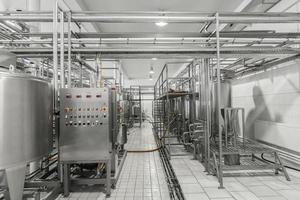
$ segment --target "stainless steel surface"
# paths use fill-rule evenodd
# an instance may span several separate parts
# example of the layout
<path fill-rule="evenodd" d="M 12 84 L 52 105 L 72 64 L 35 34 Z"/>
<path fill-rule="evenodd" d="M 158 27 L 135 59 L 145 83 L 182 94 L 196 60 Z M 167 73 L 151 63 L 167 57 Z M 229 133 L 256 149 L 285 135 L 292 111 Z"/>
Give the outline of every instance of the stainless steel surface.
<path fill-rule="evenodd" d="M 60 34 L 60 80 L 61 88 L 64 88 L 65 86 L 65 76 L 64 59 L 64 34 Z M 60 12 L 60 33 L 64 33 L 64 13 L 62 12 Z"/>
<path fill-rule="evenodd" d="M 60 145 L 60 160 L 64 162 L 93 162 L 110 158 L 110 153 L 112 150 L 112 146 L 111 139 L 112 141 L 111 119 L 110 94 L 110 90 L 106 88 L 73 88 L 71 89 L 61 89 L 60 92 Z"/>
<path fill-rule="evenodd" d="M 107 47 L 97 48 L 87 47 L 73 48 L 72 52 L 77 54 L 82 53 L 82 54 L 87 53 L 95 54 L 93 53 L 112 54 L 124 54 L 128 53 L 133 54 L 143 54 L 147 53 L 149 54 L 153 53 L 163 54 L 167 53 L 176 54 L 203 54 L 210 55 L 210 57 L 214 57 L 216 51 L 215 47 L 198 47 L 194 45 L 186 45 L 176 46 L 172 46 L 156 45 L 155 44 L 151 46 L 135 45 L 120 45 L 116 47 Z M 300 51 L 298 48 L 288 47 L 271 47 L 266 47 L 220 47 L 220 53 L 225 54 L 230 54 L 232 58 L 233 55 L 254 54 L 261 54 L 268 55 L 272 54 L 281 55 L 287 55 L 300 53 Z M 14 53 L 22 54 L 23 53 L 32 53 L 51 54 L 53 49 L 48 47 L 38 48 L 20 48 L 5 48 Z"/>
<path fill-rule="evenodd" d="M 72 14 L 70 11 L 68 14 L 68 26 L 67 24 L 68 29 L 68 33 L 67 37 L 68 43 L 68 71 L 67 82 L 68 88 L 71 88 L 71 71 L 72 67 L 71 52 L 71 20 Z"/>
<path fill-rule="evenodd" d="M 124 14 L 119 12 L 120 13 L 110 13 L 108 12 L 104 14 L 100 12 L 90 13 L 77 13 L 79 12 L 73 14 L 72 21 L 75 22 L 94 22 L 117 23 L 154 23 L 160 21 L 165 21 L 169 23 L 192 23 L 211 22 L 215 21 L 214 13 L 177 13 L 171 14 L 161 15 L 154 13 L 145 13 L 129 12 Z M 298 13 L 242 13 L 244 14 L 236 13 L 220 13 L 219 19 L 221 23 L 274 23 L 278 22 L 283 23 L 299 23 L 299 17 Z M 1 13 L 0 18 L 1 21 L 8 20 L 12 20 L 28 22 L 52 22 L 52 15 L 47 12 L 34 13 L 28 12 L 23 12 L 15 13 L 11 12 L 9 16 L 7 13 Z"/>
<path fill-rule="evenodd" d="M 223 119 L 219 121 L 219 115 L 218 108 L 221 109 L 227 107 L 231 107 L 231 85 L 230 81 L 221 81 L 220 84 L 220 96 L 219 98 L 220 102 L 218 107 L 218 103 L 217 99 L 218 95 L 217 84 L 216 82 L 213 83 L 213 87 L 212 106 L 212 123 L 213 129 L 212 131 L 213 135 L 218 134 L 218 125 L 222 126 L 224 123 Z"/>
<path fill-rule="evenodd" d="M 16 66 L 16 55 L 6 50 L 1 50 L 0 48 L 0 71 L 1 69 L 1 68 L 8 69 L 10 65 Z"/>
<path fill-rule="evenodd" d="M 52 88 L 49 82 L 41 79 L 25 75 L 0 72 L 0 139 L 0 169 L 6 168 L 32 161 L 38 159 L 47 154 L 52 150 Z"/>
<path fill-rule="evenodd" d="M 56 2 L 54 7 L 53 8 L 53 19 L 51 15 L 51 17 L 53 22 L 53 48 L 51 49 L 52 53 L 53 65 L 53 73 L 54 91 L 54 105 L 55 111 L 58 110 L 58 35 L 57 31 L 58 21 L 58 9 L 57 5 L 58 3 Z"/>

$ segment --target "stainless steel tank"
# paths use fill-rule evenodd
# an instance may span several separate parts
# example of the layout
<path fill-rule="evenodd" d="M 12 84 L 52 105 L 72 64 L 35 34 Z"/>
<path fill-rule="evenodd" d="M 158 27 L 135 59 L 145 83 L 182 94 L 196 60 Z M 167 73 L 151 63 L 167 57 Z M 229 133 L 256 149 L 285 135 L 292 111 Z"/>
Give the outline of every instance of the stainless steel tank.
<path fill-rule="evenodd" d="M 14 66 L 16 66 L 16 55 L 12 53 L 9 52 L 9 51 L 2 49 L 0 49 L 0 71 L 7 71 L 11 65 Z"/>
<path fill-rule="evenodd" d="M 52 88 L 49 82 L 45 81 L 45 80 L 23 74 L 0 72 L 0 153 L 0 169 L 5 169 L 36 160 L 49 153 L 52 149 Z"/>
<path fill-rule="evenodd" d="M 223 80 L 221 81 L 220 90 L 220 103 L 221 115 L 222 113 L 223 108 L 227 107 L 231 107 L 231 82 L 227 80 Z M 212 129 L 213 135 L 218 133 L 218 122 L 217 103 L 217 94 L 218 96 L 217 88 L 217 84 L 215 81 L 213 84 L 213 88 L 212 107 L 212 121 L 213 131 Z M 221 125 L 225 124 L 224 123 L 223 119 L 221 122 L 222 123 Z"/>

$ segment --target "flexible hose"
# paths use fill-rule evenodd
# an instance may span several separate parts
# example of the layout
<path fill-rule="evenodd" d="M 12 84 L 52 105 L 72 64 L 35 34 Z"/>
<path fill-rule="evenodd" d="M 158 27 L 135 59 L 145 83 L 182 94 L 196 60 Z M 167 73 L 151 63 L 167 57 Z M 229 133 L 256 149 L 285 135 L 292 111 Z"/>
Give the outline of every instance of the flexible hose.
<path fill-rule="evenodd" d="M 160 147 L 158 147 L 153 149 L 139 150 L 127 150 L 127 153 L 148 153 L 157 151 L 162 148 Z"/>
<path fill-rule="evenodd" d="M 127 153 L 149 153 L 157 151 L 161 149 L 161 146 L 158 147 L 153 149 L 139 150 L 127 150 Z M 147 121 L 151 124 L 153 124 L 153 122 L 152 122 L 150 117 L 147 115 L 146 116 L 146 121 Z"/>
<path fill-rule="evenodd" d="M 300 172 L 300 169 L 295 168 L 287 165 L 282 165 L 286 168 Z M 274 164 L 276 163 L 270 160 L 266 159 L 265 159 L 263 155 L 265 154 L 263 153 L 262 152 L 261 157 L 263 160 L 273 164 Z"/>

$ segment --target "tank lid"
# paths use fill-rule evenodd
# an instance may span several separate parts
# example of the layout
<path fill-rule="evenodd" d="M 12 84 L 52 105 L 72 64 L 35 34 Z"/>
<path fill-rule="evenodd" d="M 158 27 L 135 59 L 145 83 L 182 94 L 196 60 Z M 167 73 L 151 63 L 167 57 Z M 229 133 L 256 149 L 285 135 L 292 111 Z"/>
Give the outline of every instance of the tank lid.
<path fill-rule="evenodd" d="M 0 71 L 0 78 L 3 77 L 20 78 L 29 79 L 39 81 L 50 82 L 50 79 L 45 79 L 38 77 L 33 76 L 25 73 L 12 72 Z"/>
<path fill-rule="evenodd" d="M 6 50 L 2 49 L 0 49 L 0 66 L 3 67 L 7 68 L 11 65 L 16 66 L 16 55 Z"/>

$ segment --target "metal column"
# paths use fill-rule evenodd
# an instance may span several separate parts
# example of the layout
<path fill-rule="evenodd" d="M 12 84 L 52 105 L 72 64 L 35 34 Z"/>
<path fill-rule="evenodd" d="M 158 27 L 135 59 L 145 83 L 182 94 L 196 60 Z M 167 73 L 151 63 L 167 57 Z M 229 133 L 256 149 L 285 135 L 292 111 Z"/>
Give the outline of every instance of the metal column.
<path fill-rule="evenodd" d="M 71 59 L 71 47 L 72 49 L 71 44 L 71 22 L 72 14 L 70 11 L 68 14 L 68 75 L 67 80 L 68 88 L 71 88 L 71 68 L 72 64 Z"/>
<path fill-rule="evenodd" d="M 223 188 L 223 174 L 222 153 L 222 135 L 221 122 L 222 118 L 220 110 L 220 95 L 221 91 L 220 72 L 220 45 L 219 20 L 219 15 L 220 14 L 216 13 L 216 32 L 217 50 L 217 91 L 217 109 L 216 107 L 218 118 L 218 124 L 219 142 L 219 177 L 220 187 L 218 188 Z"/>
<path fill-rule="evenodd" d="M 62 12 L 60 12 L 60 74 L 61 88 L 64 88 L 65 86 L 65 81 L 64 64 L 64 13 Z"/>

